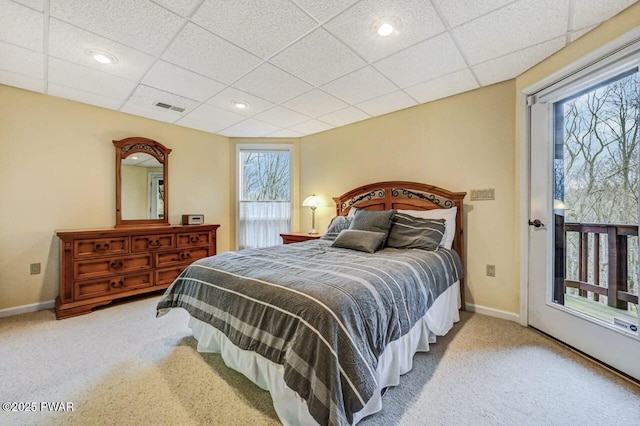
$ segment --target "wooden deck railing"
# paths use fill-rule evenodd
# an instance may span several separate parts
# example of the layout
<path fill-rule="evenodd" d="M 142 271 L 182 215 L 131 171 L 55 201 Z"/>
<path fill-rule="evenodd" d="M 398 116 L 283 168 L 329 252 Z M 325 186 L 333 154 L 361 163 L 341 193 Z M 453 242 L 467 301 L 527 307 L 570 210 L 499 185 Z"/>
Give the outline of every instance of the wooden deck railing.
<path fill-rule="evenodd" d="M 607 304 L 612 307 L 627 310 L 627 302 L 638 304 L 638 295 L 629 292 L 628 283 L 628 242 L 629 236 L 638 236 L 638 226 L 607 224 L 575 223 L 564 223 L 563 241 L 556 241 L 557 246 L 561 244 L 564 252 L 563 264 L 567 264 L 566 240 L 569 233 L 577 233 L 579 238 L 578 253 L 578 280 L 569 280 L 564 278 L 565 271 L 562 271 L 562 281 L 556 275 L 556 285 L 563 281 L 563 289 L 555 292 L 556 298 L 561 297 L 564 305 L 564 293 L 567 287 L 577 288 L 581 296 L 586 297 L 587 292 L 594 292 L 594 300 L 599 300 L 600 295 L 607 296 Z M 602 239 L 607 248 L 606 262 L 607 266 L 607 287 L 601 286 L 600 272 L 602 263 L 600 247 L 602 243 Z M 593 266 L 593 283 L 588 282 L 590 258 Z M 589 242 L 589 234 L 593 235 L 593 244 L 590 251 Z"/>

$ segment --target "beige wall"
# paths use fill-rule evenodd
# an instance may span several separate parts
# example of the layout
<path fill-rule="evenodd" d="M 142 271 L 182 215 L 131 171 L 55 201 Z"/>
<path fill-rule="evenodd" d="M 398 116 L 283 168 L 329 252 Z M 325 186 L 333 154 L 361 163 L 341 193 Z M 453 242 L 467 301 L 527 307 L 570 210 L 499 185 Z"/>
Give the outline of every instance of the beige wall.
<path fill-rule="evenodd" d="M 514 235 L 513 217 L 514 203 L 514 81 L 509 81 L 303 138 L 300 144 L 301 183 L 300 187 L 301 197 L 315 193 L 324 198 L 328 206 L 317 210 L 317 229 L 324 229 L 335 212 L 331 198 L 363 184 L 388 180 L 408 180 L 433 184 L 450 190 L 468 192 L 472 189 L 495 188 L 496 197 L 494 201 L 470 202 L 468 194 L 465 200 L 465 219 L 467 278 L 467 302 L 509 312 L 518 312 L 518 283 L 513 245 Z M 311 221 L 310 212 L 301 211 L 301 230 L 308 229 Z M 485 275 L 485 264 L 496 264 L 496 278 L 490 278 Z"/>
<path fill-rule="evenodd" d="M 145 219 L 149 217 L 148 210 L 147 168 L 138 166 L 121 165 L 121 213 L 123 219 Z"/>
<path fill-rule="evenodd" d="M 132 136 L 142 136 L 156 140 L 173 150 L 169 157 L 169 222 L 179 224 L 182 213 L 203 213 L 207 223 L 219 223 L 218 250 L 229 250 L 229 142 L 227 138 L 70 101 L 0 85 L 0 215 L 0 309 L 53 300 L 58 295 L 58 249 L 54 230 L 67 229 L 112 227 L 115 223 L 115 153 L 112 141 Z M 42 274 L 29 276 L 29 263 L 42 263 Z"/>

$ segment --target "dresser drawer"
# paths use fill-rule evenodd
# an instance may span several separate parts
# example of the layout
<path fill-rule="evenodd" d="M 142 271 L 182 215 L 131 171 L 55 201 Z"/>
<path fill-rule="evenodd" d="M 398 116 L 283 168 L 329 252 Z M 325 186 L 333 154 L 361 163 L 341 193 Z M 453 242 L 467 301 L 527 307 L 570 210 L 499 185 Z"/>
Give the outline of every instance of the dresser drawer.
<path fill-rule="evenodd" d="M 181 233 L 177 233 L 177 247 L 180 248 L 208 245 L 210 244 L 210 233 L 207 231 L 199 231 L 201 232 Z"/>
<path fill-rule="evenodd" d="M 73 248 L 74 258 L 86 258 L 100 256 L 126 254 L 129 252 L 129 237 L 113 237 L 115 238 L 85 239 L 75 240 Z"/>
<path fill-rule="evenodd" d="M 155 286 L 169 286 L 180 274 L 188 266 L 184 265 L 183 266 L 179 266 L 168 268 L 159 269 L 155 273 Z"/>
<path fill-rule="evenodd" d="M 163 235 L 154 235 L 132 236 L 131 239 L 132 248 L 131 252 L 145 252 L 151 250 L 169 248 L 175 248 L 174 234 L 165 234 Z"/>
<path fill-rule="evenodd" d="M 104 277 L 106 278 L 84 281 L 78 281 L 74 282 L 74 294 L 75 300 L 91 299 L 96 297 L 118 293 L 141 288 L 149 287 L 153 285 L 151 272 L 122 276 Z"/>
<path fill-rule="evenodd" d="M 78 261 L 74 262 L 74 279 L 87 279 L 101 277 L 116 274 L 120 274 L 139 271 L 152 268 L 152 257 L 150 253 L 145 254 L 125 256 L 120 257 L 102 258 Z"/>
<path fill-rule="evenodd" d="M 156 253 L 156 267 L 163 267 L 184 264 L 188 264 L 198 259 L 209 256 L 209 251 L 208 247 L 199 247 L 201 248 L 186 249 L 160 252 Z"/>

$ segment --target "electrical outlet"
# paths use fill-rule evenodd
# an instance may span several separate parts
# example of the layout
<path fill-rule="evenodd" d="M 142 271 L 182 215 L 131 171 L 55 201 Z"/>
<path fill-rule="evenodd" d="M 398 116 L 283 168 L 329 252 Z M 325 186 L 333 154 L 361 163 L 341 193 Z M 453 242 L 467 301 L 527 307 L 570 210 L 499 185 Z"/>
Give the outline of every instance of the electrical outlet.
<path fill-rule="evenodd" d="M 488 265 L 487 263 L 486 268 L 486 275 L 490 277 L 495 277 L 495 265 Z"/>
<path fill-rule="evenodd" d="M 30 274 L 32 275 L 36 275 L 41 273 L 41 264 L 39 263 L 32 263 L 34 264 L 30 264 Z"/>

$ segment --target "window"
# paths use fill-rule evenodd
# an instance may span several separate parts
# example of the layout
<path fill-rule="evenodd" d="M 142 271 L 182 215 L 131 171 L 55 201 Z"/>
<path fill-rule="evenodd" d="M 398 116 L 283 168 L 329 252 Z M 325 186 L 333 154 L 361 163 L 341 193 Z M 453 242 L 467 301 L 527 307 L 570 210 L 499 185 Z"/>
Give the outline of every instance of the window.
<path fill-rule="evenodd" d="M 291 149 L 289 145 L 280 146 L 238 146 L 238 190 L 238 249 L 265 247 L 280 244 L 280 234 L 290 232 L 291 226 Z"/>

